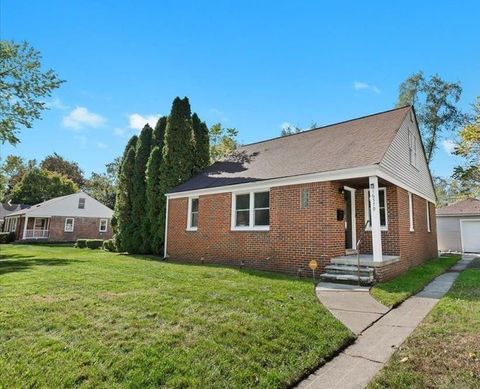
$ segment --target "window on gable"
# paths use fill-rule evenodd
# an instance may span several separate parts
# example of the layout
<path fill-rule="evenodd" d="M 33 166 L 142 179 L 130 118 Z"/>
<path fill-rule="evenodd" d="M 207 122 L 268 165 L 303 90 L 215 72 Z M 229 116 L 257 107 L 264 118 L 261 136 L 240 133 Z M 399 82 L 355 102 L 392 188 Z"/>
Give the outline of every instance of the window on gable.
<path fill-rule="evenodd" d="M 232 229 L 237 229 L 268 230 L 270 222 L 269 217 L 269 191 L 262 191 L 260 192 L 253 192 L 241 194 L 234 194 L 234 203 Z"/>
<path fill-rule="evenodd" d="M 79 198 L 78 208 L 80 209 L 84 209 L 85 207 L 85 198 Z"/>
<path fill-rule="evenodd" d="M 100 219 L 99 230 L 99 232 L 105 232 L 107 231 L 108 221 L 107 219 Z"/>
<path fill-rule="evenodd" d="M 417 139 L 413 133 L 410 130 L 408 134 L 409 150 L 409 160 L 411 165 L 415 167 L 417 167 Z"/>
<path fill-rule="evenodd" d="M 199 205 L 199 198 L 190 198 L 189 201 L 188 210 L 189 214 L 188 212 L 187 230 L 196 230 L 198 227 Z"/>
<path fill-rule="evenodd" d="M 74 230 L 74 218 L 66 218 L 65 221 L 65 226 L 64 231 L 67 232 L 73 232 Z"/>
<path fill-rule="evenodd" d="M 380 221 L 380 225 L 382 230 L 387 230 L 388 226 L 387 215 L 387 209 L 386 188 L 379 188 L 379 203 Z M 370 196 L 370 192 L 369 188 L 364 190 L 365 214 L 365 222 L 370 221 L 369 225 L 366 229 L 371 229 L 371 211 Z"/>

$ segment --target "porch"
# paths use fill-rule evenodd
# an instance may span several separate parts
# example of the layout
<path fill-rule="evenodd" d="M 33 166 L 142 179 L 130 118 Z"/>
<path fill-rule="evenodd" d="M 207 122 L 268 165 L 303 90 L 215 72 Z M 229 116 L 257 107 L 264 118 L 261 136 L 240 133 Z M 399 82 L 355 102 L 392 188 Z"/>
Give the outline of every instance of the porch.
<path fill-rule="evenodd" d="M 28 240 L 35 239 L 33 240 L 42 239 L 48 239 L 49 237 L 50 217 L 38 217 L 30 218 L 26 217 L 23 227 L 23 232 L 21 240 Z"/>

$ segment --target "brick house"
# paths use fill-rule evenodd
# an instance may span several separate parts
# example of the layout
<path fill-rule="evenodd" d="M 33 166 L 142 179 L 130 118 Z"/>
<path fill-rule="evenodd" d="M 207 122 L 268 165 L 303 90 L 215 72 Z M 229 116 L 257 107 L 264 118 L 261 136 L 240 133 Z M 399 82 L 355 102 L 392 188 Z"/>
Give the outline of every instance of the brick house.
<path fill-rule="evenodd" d="M 168 193 L 165 241 L 165 257 L 184 261 L 228 264 L 292 274 L 312 275 L 308 265 L 313 258 L 326 279 L 354 279 L 357 274 L 357 251 L 364 282 L 389 279 L 426 260 L 437 256 L 437 245 L 434 190 L 413 107 L 405 107 L 240 147 L 233 154 Z"/>
<path fill-rule="evenodd" d="M 69 195 L 55 198 L 33 206 L 9 214 L 5 218 L 3 230 L 15 232 L 17 241 L 28 240 L 43 240 L 61 242 L 72 242 L 78 239 L 110 239 L 112 235 L 111 222 L 113 211 L 84 192 L 80 192 Z"/>

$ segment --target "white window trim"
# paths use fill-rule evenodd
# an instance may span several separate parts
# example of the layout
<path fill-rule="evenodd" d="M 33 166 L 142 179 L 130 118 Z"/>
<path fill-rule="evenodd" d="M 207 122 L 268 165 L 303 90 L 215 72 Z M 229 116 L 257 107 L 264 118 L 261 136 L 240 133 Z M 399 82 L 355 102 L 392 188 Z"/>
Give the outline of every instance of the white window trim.
<path fill-rule="evenodd" d="M 64 232 L 74 232 L 74 230 L 75 218 L 71 217 L 68 217 L 65 219 Z M 72 220 L 72 228 L 71 230 L 67 230 L 67 222 L 68 220 Z"/>
<path fill-rule="evenodd" d="M 99 227 L 99 232 L 107 232 L 108 228 L 108 219 L 102 218 L 101 220 L 100 218 Z M 105 228 L 106 229 L 102 230 L 102 222 L 105 221 Z"/>
<path fill-rule="evenodd" d="M 379 186 L 378 191 L 384 191 L 385 207 L 385 226 L 380 226 L 380 230 L 383 231 L 388 231 L 388 211 L 387 192 L 386 187 L 380 187 Z M 369 189 L 364 189 L 364 200 L 365 224 L 369 219 Z M 367 231 L 371 231 L 372 229 L 372 224 L 371 221 L 365 229 Z M 378 200 L 379 205 L 380 207 L 380 200 Z"/>
<path fill-rule="evenodd" d="M 430 213 L 429 202 L 430 201 L 426 200 L 426 208 L 427 226 L 427 231 L 430 232 L 431 232 L 431 226 Z"/>
<path fill-rule="evenodd" d="M 411 192 L 408 192 L 409 208 L 409 230 L 410 232 L 414 232 L 414 224 L 413 205 L 413 196 Z"/>
<path fill-rule="evenodd" d="M 195 227 L 191 225 L 192 221 L 192 201 L 195 199 L 199 199 L 199 197 L 198 196 L 188 197 L 188 206 L 187 221 L 187 225 L 186 230 L 189 231 L 197 231 L 199 226 Z M 200 209 L 200 207 L 197 208 Z M 199 213 L 199 212 L 200 211 L 196 212 Z"/>
<path fill-rule="evenodd" d="M 270 225 L 264 226 L 254 226 L 254 203 L 255 193 L 260 193 L 267 192 L 270 194 L 270 188 L 252 191 L 242 191 L 232 192 L 232 198 L 231 221 L 231 231 L 270 231 Z M 245 194 L 249 194 L 249 226 L 236 226 L 236 196 Z M 270 210 L 270 206 L 268 209 Z"/>

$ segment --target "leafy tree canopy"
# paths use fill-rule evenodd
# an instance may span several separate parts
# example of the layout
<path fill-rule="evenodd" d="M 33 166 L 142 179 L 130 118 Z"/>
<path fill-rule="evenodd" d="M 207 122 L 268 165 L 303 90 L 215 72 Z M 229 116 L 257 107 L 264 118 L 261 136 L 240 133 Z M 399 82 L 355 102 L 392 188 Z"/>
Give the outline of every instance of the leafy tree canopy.
<path fill-rule="evenodd" d="M 50 172 L 36 167 L 26 171 L 21 180 L 14 186 L 12 193 L 12 201 L 15 203 L 20 203 L 33 205 L 52 198 L 75 193 L 79 190 L 78 186 L 70 179 L 56 172 Z"/>
<path fill-rule="evenodd" d="M 231 153 L 236 149 L 238 144 L 237 140 L 238 132 L 235 128 L 223 128 L 220 123 L 215 123 L 217 124 L 212 125 L 209 132 L 210 142 L 210 158 L 212 163 L 222 159 L 226 156 Z"/>
<path fill-rule="evenodd" d="M 59 173 L 71 179 L 78 187 L 82 188 L 85 184 L 85 180 L 82 169 L 79 166 L 77 162 L 68 161 L 58 154 L 54 153 L 45 157 L 40 164 L 41 169 Z"/>
<path fill-rule="evenodd" d="M 34 120 L 41 118 L 41 112 L 47 108 L 45 98 L 51 96 L 51 92 L 60 86 L 64 81 L 59 79 L 56 73 L 51 69 L 43 71 L 41 67 L 41 55 L 26 42 L 20 43 L 10 41 L 0 40 L 0 143 L 8 142 L 13 145 L 19 142 L 17 135 L 22 127 L 31 128 Z"/>
<path fill-rule="evenodd" d="M 436 74 L 427 79 L 422 72 L 412 74 L 400 85 L 397 106 L 413 105 L 416 111 L 426 153 L 427 162 L 430 163 L 443 133 L 454 130 L 460 125 L 464 123 L 465 117 L 457 106 L 462 92 L 462 88 L 459 82 L 453 83 L 447 82 L 441 79 L 439 75 Z"/>

